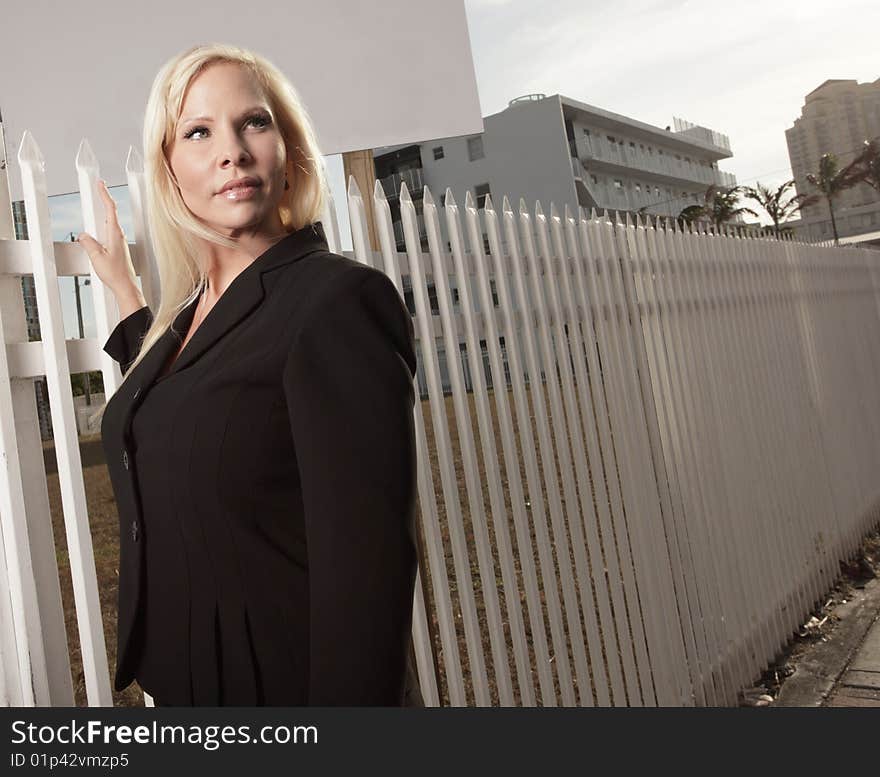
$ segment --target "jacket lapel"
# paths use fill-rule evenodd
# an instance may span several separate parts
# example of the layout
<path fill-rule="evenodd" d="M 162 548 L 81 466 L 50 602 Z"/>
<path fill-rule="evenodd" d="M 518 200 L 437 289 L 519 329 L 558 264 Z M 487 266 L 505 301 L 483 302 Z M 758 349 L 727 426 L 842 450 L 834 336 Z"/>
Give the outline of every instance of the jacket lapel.
<path fill-rule="evenodd" d="M 321 221 L 291 233 L 265 251 L 237 276 L 223 293 L 202 322 L 173 365 L 166 378 L 192 364 L 206 351 L 258 307 L 264 298 L 265 290 L 262 277 L 265 272 L 319 250 L 327 251 L 327 245 Z M 182 338 L 187 335 L 197 301 L 181 312 L 176 329 Z M 170 334 L 169 342 L 159 349 L 163 355 L 158 368 L 162 369 L 182 340 Z"/>
<path fill-rule="evenodd" d="M 328 246 L 321 222 L 316 222 L 291 233 L 265 251 L 237 276 L 216 302 L 176 360 L 167 375 L 160 374 L 189 331 L 198 302 L 197 297 L 176 316 L 173 326 L 164 333 L 144 357 L 129 380 L 124 381 L 123 387 L 127 392 L 125 427 L 129 430 L 132 414 L 147 393 L 144 389 L 190 365 L 259 306 L 266 294 L 262 276 L 267 272 L 316 252 L 328 252 Z"/>
<path fill-rule="evenodd" d="M 161 378 L 161 374 L 164 367 L 172 356 L 178 350 L 190 327 L 199 301 L 198 296 L 177 314 L 174 320 L 173 325 L 167 329 L 146 355 L 141 364 L 142 372 L 138 376 L 138 384 L 146 386 Z"/>
<path fill-rule="evenodd" d="M 169 377 L 192 363 L 258 306 L 264 297 L 264 290 L 260 272 L 255 271 L 253 263 L 237 276 L 212 307 L 165 377 Z M 197 301 L 183 311 L 189 314 L 185 317 L 186 327 L 179 327 L 180 337 L 172 334 L 173 346 L 162 361 L 162 365 L 166 364 L 172 353 L 180 344 L 189 331 Z"/>

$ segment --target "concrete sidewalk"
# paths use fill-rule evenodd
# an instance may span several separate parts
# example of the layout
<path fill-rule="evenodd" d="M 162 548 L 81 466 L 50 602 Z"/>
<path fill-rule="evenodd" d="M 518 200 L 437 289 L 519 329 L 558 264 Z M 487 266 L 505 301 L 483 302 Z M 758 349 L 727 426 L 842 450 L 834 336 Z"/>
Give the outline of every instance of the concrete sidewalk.
<path fill-rule="evenodd" d="M 840 620 L 827 640 L 815 644 L 798 659 L 794 673 L 784 681 L 772 706 L 795 707 L 880 707 L 880 578 L 875 578 L 855 590 L 849 600 L 835 608 L 834 615 Z"/>
<path fill-rule="evenodd" d="M 866 637 L 823 706 L 838 707 L 880 707 L 880 618 L 875 617 Z"/>

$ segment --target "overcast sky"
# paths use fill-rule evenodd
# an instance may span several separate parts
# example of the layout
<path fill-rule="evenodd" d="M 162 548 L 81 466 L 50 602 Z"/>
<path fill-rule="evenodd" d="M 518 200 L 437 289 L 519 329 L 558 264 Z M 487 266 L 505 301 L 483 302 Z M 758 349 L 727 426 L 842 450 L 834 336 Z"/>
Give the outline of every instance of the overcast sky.
<path fill-rule="evenodd" d="M 810 0 L 741 0 L 731 3 L 661 0 L 559 0 L 545 6 L 532 0 L 465 0 L 483 116 L 502 111 L 513 97 L 529 93 L 559 94 L 662 127 L 672 124 L 674 115 L 728 135 L 734 156 L 719 166 L 735 174 L 739 183 L 779 183 L 792 177 L 784 132 L 799 115 L 806 94 L 830 78 L 873 81 L 880 77 L 877 30 L 880 25 L 880 4 L 875 0 L 844 0 L 835 4 Z"/>

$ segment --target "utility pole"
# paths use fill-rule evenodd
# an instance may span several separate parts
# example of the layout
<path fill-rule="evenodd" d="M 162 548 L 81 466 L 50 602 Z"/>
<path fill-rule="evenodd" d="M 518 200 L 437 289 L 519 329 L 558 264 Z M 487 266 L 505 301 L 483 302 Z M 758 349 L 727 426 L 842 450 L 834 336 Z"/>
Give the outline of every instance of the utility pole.
<path fill-rule="evenodd" d="M 365 212 L 368 224 L 368 231 L 369 239 L 372 250 L 378 251 L 380 247 L 377 230 L 375 224 L 375 214 L 373 194 L 376 178 L 372 148 L 358 151 L 343 152 L 343 158 L 346 192 L 350 176 L 354 176 L 363 198 Z"/>

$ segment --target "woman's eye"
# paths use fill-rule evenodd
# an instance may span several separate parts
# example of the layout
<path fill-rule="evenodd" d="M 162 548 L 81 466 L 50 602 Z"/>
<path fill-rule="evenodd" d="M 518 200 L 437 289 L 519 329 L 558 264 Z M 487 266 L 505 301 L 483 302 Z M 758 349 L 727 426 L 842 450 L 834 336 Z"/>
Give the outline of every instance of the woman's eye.
<path fill-rule="evenodd" d="M 269 125 L 271 123 L 271 119 L 264 115 L 254 115 L 247 119 L 246 124 L 256 122 L 255 126 L 262 127 Z M 207 131 L 207 128 L 203 126 L 198 126 L 191 129 L 184 134 L 184 139 L 191 139 L 195 133 Z"/>

